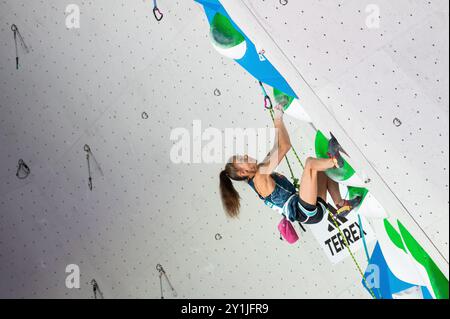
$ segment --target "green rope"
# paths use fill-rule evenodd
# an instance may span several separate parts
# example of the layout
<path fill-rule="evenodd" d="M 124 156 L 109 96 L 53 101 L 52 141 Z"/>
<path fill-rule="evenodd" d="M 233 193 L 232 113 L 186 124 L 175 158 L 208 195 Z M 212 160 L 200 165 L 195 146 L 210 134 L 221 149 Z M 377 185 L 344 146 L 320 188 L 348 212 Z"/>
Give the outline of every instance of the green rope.
<path fill-rule="evenodd" d="M 301 166 L 304 171 L 304 169 L 305 168 L 299 156 L 294 147 L 292 147 L 292 150 Z"/>

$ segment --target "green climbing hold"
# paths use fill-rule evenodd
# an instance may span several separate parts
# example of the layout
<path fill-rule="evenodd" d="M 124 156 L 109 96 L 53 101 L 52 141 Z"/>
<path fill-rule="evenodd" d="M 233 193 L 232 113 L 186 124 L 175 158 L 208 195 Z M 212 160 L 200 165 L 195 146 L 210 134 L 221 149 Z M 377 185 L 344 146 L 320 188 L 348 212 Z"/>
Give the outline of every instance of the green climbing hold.
<path fill-rule="evenodd" d="M 397 232 L 397 231 L 386 218 L 384 221 L 384 226 L 387 234 L 394 245 L 398 248 L 402 250 L 406 253 L 407 253 L 406 249 L 403 243 L 400 233 Z"/>
<path fill-rule="evenodd" d="M 215 44 L 219 47 L 227 49 L 237 46 L 246 40 L 244 37 L 239 31 L 235 29 L 230 20 L 225 16 L 219 13 L 214 16 L 211 26 L 211 33 Z"/>
<path fill-rule="evenodd" d="M 284 106 L 284 110 L 287 110 L 290 106 L 294 100 L 295 98 L 290 96 L 275 88 L 273 90 L 274 97 L 277 104 L 281 104 Z"/>
<path fill-rule="evenodd" d="M 402 238 L 409 251 L 416 261 L 422 265 L 426 270 L 430 280 L 432 287 L 437 299 L 449 299 L 449 281 L 441 271 L 429 255 L 420 245 L 404 226 L 398 221 L 398 224 Z"/>
<path fill-rule="evenodd" d="M 341 182 L 349 180 L 355 173 L 355 171 L 346 160 L 342 168 L 329 169 L 326 173 L 331 179 L 337 182 Z M 329 140 L 326 137 L 321 131 L 317 131 L 315 143 L 315 147 L 316 153 L 317 158 L 321 158 L 325 159 L 329 158 L 328 153 Z"/>
<path fill-rule="evenodd" d="M 368 194 L 369 193 L 368 189 L 359 187 L 348 186 L 350 187 L 347 187 L 348 191 L 348 199 L 351 199 L 349 200 L 356 198 L 357 196 L 361 196 L 361 204 L 357 207 L 361 207 L 361 205 Z"/>

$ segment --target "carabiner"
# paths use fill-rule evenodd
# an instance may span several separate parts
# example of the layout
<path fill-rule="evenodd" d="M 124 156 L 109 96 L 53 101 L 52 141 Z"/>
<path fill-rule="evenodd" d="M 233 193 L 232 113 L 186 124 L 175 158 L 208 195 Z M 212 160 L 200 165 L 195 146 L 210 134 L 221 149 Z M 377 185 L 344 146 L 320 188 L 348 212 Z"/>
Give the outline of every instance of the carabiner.
<path fill-rule="evenodd" d="M 264 105 L 265 109 L 273 109 L 273 104 L 271 99 L 267 93 L 267 92 L 264 87 L 263 83 L 260 81 L 259 80 L 259 84 L 261 88 L 264 95 Z"/>
<path fill-rule="evenodd" d="M 158 22 L 162 20 L 164 16 L 163 14 L 158 7 L 157 2 L 158 1 L 154 0 L 154 6 L 153 13 L 155 18 Z"/>
<path fill-rule="evenodd" d="M 273 106 L 271 98 L 267 95 L 266 94 L 264 101 L 265 110 L 266 109 L 270 110 L 273 109 Z"/>
<path fill-rule="evenodd" d="M 153 10 L 153 15 L 154 13 L 155 18 L 158 22 L 162 20 L 164 16 L 162 12 L 158 9 L 160 8 L 155 7 Z"/>

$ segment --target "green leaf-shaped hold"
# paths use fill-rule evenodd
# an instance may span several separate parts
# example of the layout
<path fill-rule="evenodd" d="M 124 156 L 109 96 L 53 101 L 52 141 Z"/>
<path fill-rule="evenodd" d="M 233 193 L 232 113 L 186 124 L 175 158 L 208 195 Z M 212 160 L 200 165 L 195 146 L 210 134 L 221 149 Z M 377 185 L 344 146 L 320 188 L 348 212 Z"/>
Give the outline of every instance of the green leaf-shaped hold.
<path fill-rule="evenodd" d="M 239 31 L 235 29 L 230 20 L 225 16 L 219 13 L 214 16 L 211 26 L 211 31 L 212 37 L 216 45 L 222 48 L 231 48 L 236 46 L 240 44 L 245 41 L 244 37 Z"/>
<path fill-rule="evenodd" d="M 407 253 L 407 251 L 403 243 L 403 241 L 401 237 L 401 234 L 397 232 L 397 231 L 386 218 L 384 221 L 384 226 L 387 234 L 394 245 L 398 248 L 402 250 L 406 253 Z"/>
<path fill-rule="evenodd" d="M 449 299 L 449 281 L 441 271 L 429 255 L 420 245 L 404 226 L 398 221 L 399 230 L 406 245 L 409 251 L 416 261 L 423 265 L 426 270 L 430 280 L 432 287 L 437 299 Z"/>
<path fill-rule="evenodd" d="M 368 193 L 368 189 L 364 188 L 356 187 L 351 186 L 353 187 L 348 187 L 349 200 L 350 199 L 352 199 L 358 196 L 360 196 L 362 197 L 362 201 L 360 202 L 363 202 L 366 197 Z"/>
<path fill-rule="evenodd" d="M 284 110 L 287 110 L 290 106 L 294 100 L 295 98 L 290 96 L 275 88 L 273 90 L 274 97 L 277 104 L 281 104 L 284 106 Z"/>
<path fill-rule="evenodd" d="M 344 167 L 337 169 L 331 169 L 326 171 L 327 176 L 329 176 L 333 181 L 340 182 L 345 181 L 351 178 L 355 174 L 355 170 L 350 166 L 347 161 L 344 160 Z M 315 146 L 316 154 L 317 158 L 322 158 L 324 159 L 329 158 L 328 153 L 329 140 L 326 137 L 321 131 L 318 131 L 316 135 Z"/>

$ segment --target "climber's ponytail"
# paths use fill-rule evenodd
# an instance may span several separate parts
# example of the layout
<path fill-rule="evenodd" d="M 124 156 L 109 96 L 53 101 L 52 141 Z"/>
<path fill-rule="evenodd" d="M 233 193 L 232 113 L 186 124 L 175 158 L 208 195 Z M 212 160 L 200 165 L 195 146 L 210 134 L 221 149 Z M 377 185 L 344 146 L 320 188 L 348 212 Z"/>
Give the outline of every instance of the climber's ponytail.
<path fill-rule="evenodd" d="M 225 168 L 225 170 L 220 173 L 220 189 L 222 202 L 225 210 L 228 216 L 232 218 L 238 218 L 240 211 L 240 196 L 233 185 L 232 180 L 238 181 L 242 181 L 247 179 L 238 176 L 237 172 L 232 163 L 228 163 Z"/>

